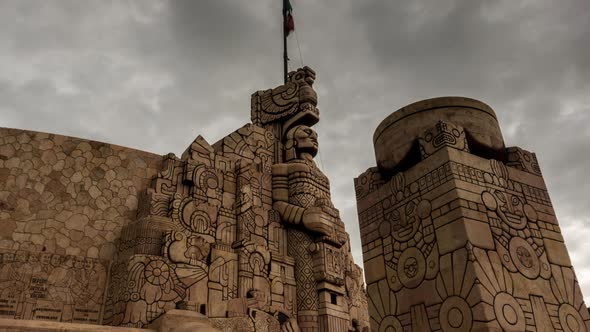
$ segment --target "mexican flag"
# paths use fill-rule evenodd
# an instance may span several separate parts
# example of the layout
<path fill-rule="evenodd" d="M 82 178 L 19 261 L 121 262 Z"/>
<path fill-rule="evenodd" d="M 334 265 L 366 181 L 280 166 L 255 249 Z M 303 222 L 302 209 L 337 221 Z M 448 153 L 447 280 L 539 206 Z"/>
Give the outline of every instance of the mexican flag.
<path fill-rule="evenodd" d="M 285 34 L 287 37 L 290 33 L 290 32 L 294 31 L 294 22 L 293 18 L 292 13 L 293 10 L 289 0 L 283 0 L 283 8 L 284 28 Z"/>

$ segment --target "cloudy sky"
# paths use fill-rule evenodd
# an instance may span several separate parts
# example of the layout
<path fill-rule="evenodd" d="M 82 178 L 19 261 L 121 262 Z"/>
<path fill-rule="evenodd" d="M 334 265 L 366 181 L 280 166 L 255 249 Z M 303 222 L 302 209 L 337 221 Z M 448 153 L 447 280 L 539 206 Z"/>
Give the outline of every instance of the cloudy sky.
<path fill-rule="evenodd" d="M 586 298 L 590 299 L 590 191 L 590 180 L 584 172 L 590 165 L 590 0 L 507 0 L 473 1 L 469 0 L 403 1 L 369 0 L 292 0 L 297 35 L 289 37 L 291 69 L 307 64 L 319 73 L 316 82 L 322 119 L 318 127 L 321 150 L 319 164 L 332 181 L 333 198 L 350 230 L 356 261 L 362 263 L 352 178 L 375 164 L 372 145 L 373 131 L 384 117 L 406 104 L 424 98 L 447 95 L 469 96 L 486 102 L 496 110 L 507 143 L 536 151 Z M 281 0 L 152 1 L 62 0 L 0 0 L 0 125 L 88 138 L 163 154 L 171 151 L 179 155 L 199 133 L 212 143 L 249 121 L 250 94 L 282 83 Z"/>

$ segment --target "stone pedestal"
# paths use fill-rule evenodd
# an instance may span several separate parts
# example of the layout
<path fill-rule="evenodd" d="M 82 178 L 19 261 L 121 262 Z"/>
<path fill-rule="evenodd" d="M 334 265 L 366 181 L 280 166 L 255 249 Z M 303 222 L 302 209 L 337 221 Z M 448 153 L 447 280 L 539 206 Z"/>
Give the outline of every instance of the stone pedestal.
<path fill-rule="evenodd" d="M 372 331 L 589 331 L 590 317 L 582 297 L 535 154 L 516 147 L 506 149 L 493 110 L 483 103 L 467 98 L 447 97 L 418 102 L 395 112 L 380 125 L 375 135 L 375 149 L 379 167 L 370 168 L 355 180 Z M 402 150 L 390 151 L 392 146 L 406 147 Z"/>

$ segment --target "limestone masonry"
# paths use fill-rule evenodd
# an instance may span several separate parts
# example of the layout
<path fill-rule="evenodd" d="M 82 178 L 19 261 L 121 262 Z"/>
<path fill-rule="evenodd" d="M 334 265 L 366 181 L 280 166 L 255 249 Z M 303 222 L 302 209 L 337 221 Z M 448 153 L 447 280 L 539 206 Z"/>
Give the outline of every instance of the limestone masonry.
<path fill-rule="evenodd" d="M 305 67 L 290 73 L 288 84 L 252 94 L 251 122 L 212 145 L 198 136 L 180 157 L 170 154 L 164 156 L 82 139 L 14 129 L 0 129 L 0 330 L 19 331 L 139 331 L 137 328 L 160 331 L 369 331 L 369 320 L 362 271 L 352 260 L 349 237 L 337 209 L 331 204 L 329 180 L 317 167 L 313 159 L 318 149 L 317 135 L 311 127 L 319 121 L 313 71 Z"/>
<path fill-rule="evenodd" d="M 531 331 L 544 332 L 557 331 L 574 332 L 590 330 L 590 318 L 576 279 L 535 154 L 517 147 L 506 148 L 494 111 L 482 102 L 466 98 L 446 97 L 416 102 L 393 113 L 380 124 L 375 133 L 374 140 L 377 167 L 370 168 L 354 180 L 356 191 L 372 331 L 386 332 L 407 331 Z"/>
<path fill-rule="evenodd" d="M 317 134 L 312 128 L 319 120 L 314 71 L 306 67 L 290 73 L 287 84 L 251 95 L 251 121 L 212 145 L 199 135 L 180 157 L 170 154 L 163 156 L 113 145 L 57 135 L 0 127 L 0 331 L 180 331 L 361 332 L 484 331 L 590 332 L 590 321 L 535 154 L 517 147 L 506 148 L 494 110 L 477 100 L 455 97 L 429 99 L 406 106 L 385 118 L 373 136 L 377 164 L 355 179 L 365 272 L 352 261 L 349 238 L 338 210 L 332 205 L 329 180 L 313 162 L 318 149 Z"/>

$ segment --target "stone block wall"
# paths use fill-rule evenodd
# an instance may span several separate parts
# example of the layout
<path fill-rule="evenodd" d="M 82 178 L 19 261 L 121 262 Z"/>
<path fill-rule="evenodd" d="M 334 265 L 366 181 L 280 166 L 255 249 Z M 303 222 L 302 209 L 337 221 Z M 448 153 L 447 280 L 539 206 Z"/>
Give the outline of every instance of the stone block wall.
<path fill-rule="evenodd" d="M 307 66 L 289 74 L 289 83 L 274 89 L 256 92 L 252 97 L 252 121 L 212 145 L 199 135 L 179 158 L 171 153 L 163 156 L 83 139 L 12 129 L 0 129 L 0 321 L 0 330 L 7 325 L 25 331 L 46 326 L 46 330 L 78 330 L 81 324 L 99 324 L 164 332 L 172 328 L 176 331 L 285 331 L 302 332 L 368 330 L 367 301 L 360 268 L 353 263 L 348 237 L 338 211 L 331 203 L 329 181 L 313 161 L 318 148 L 317 133 L 310 127 L 319 121 L 316 94 L 312 88 L 316 73 Z"/>
<path fill-rule="evenodd" d="M 412 113 L 393 114 L 384 122 L 389 128 L 385 138 L 375 140 L 378 167 L 370 168 L 355 180 L 360 227 L 372 331 L 438 331 L 449 332 L 484 331 L 562 331 L 581 332 L 590 330 L 590 317 L 577 281 L 543 177 L 535 154 L 517 147 L 502 148 L 503 140 L 499 132 L 491 140 L 474 140 L 474 128 L 498 128 L 493 111 L 481 102 L 453 97 L 428 100 L 413 104 Z M 405 155 L 400 156 L 388 150 L 384 143 L 401 140 L 412 146 Z M 493 120 L 458 115 L 484 111 Z M 400 135 L 390 123 L 405 129 L 405 135 Z M 430 111 L 437 110 L 435 119 Z"/>
<path fill-rule="evenodd" d="M 162 163 L 162 156 L 119 146 L 64 136 L 14 129 L 0 128 L 0 318 L 14 318 L 87 323 L 100 323 L 109 267 L 117 252 L 115 241 L 119 238 L 122 227 L 134 220 L 138 206 L 138 192 L 149 184 Z"/>
<path fill-rule="evenodd" d="M 163 156 L 114 145 L 58 135 L 14 129 L 0 128 L 0 219 L 3 225 L 0 229 L 0 248 L 42 251 L 64 255 L 78 255 L 111 260 L 114 253 L 113 241 L 118 237 L 123 226 L 135 218 L 138 202 L 137 193 L 146 188 L 162 162 Z"/>

